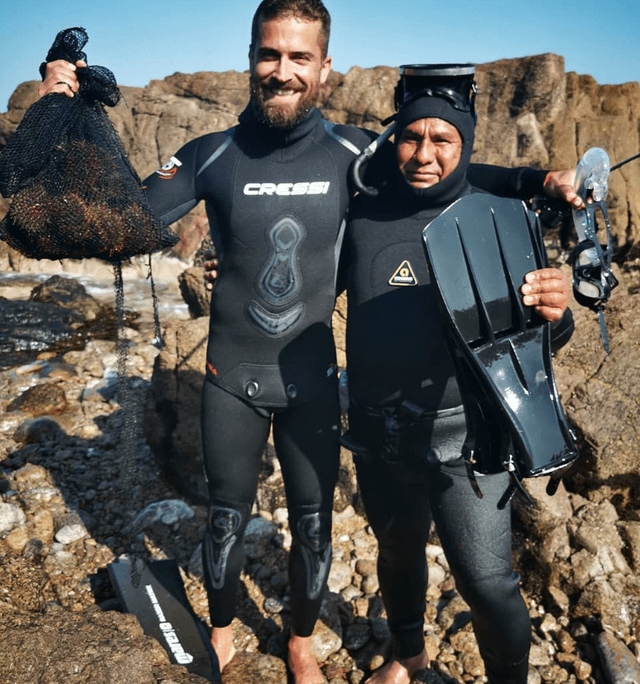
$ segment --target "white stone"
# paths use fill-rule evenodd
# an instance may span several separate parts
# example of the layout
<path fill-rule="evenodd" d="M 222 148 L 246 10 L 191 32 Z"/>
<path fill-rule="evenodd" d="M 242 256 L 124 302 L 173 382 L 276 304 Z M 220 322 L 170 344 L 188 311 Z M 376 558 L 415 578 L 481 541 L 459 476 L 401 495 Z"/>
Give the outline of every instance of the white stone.
<path fill-rule="evenodd" d="M 346 563 L 342 561 L 336 561 L 332 564 L 327 583 L 330 591 L 336 593 L 340 592 L 351 584 L 352 576 L 352 571 L 350 566 Z"/>
<path fill-rule="evenodd" d="M 82 524 L 72 524 L 70 525 L 65 525 L 56 533 L 55 538 L 59 543 L 66 545 L 83 538 L 87 535 L 87 530 Z"/>
<path fill-rule="evenodd" d="M 274 510 L 273 515 L 273 519 L 277 524 L 281 525 L 285 524 L 288 520 L 288 513 L 287 509 L 283 507 L 279 507 Z"/>
<path fill-rule="evenodd" d="M 441 565 L 437 564 L 433 564 L 428 566 L 428 570 L 429 582 L 430 585 L 439 586 L 445 581 L 446 577 L 446 573 L 444 569 Z"/>
<path fill-rule="evenodd" d="M 26 517 L 21 508 L 13 504 L 4 503 L 0 503 L 0 534 L 8 532 L 20 526 L 26 522 Z"/>
<path fill-rule="evenodd" d="M 183 501 L 178 499 L 171 499 L 158 502 L 151 503 L 135 516 L 132 522 L 126 528 L 127 533 L 138 533 L 158 522 L 164 525 L 170 526 L 175 524 L 182 520 L 191 520 L 195 515 L 194 509 Z"/>
<path fill-rule="evenodd" d="M 278 529 L 277 525 L 275 523 L 258 516 L 259 517 L 252 518 L 248 523 L 245 532 L 245 537 L 253 540 L 254 541 L 268 541 L 277 533 Z"/>
<path fill-rule="evenodd" d="M 344 510 L 338 513 L 333 513 L 333 521 L 334 525 L 350 520 L 355 514 L 354 506 L 348 505 Z"/>

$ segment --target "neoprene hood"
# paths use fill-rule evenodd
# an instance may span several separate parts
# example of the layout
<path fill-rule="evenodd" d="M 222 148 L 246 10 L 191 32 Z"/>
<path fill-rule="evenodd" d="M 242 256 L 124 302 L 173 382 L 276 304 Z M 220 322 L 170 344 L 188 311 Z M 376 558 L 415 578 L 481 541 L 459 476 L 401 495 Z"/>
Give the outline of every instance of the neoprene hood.
<path fill-rule="evenodd" d="M 473 149 L 475 125 L 476 121 L 475 104 L 476 85 L 474 80 L 475 68 L 473 64 L 427 64 L 423 65 L 404 65 L 399 67 L 400 78 L 395 90 L 395 104 L 398 111 L 395 116 L 395 136 L 397 141 L 406 126 L 419 119 L 433 117 L 443 119 L 456 127 L 462 137 L 463 145 L 460 161 L 454 172 L 434 187 L 420 190 L 412 188 L 412 194 L 425 198 L 436 195 L 449 197 L 450 193 L 457 192 L 466 180 L 466 173 Z"/>

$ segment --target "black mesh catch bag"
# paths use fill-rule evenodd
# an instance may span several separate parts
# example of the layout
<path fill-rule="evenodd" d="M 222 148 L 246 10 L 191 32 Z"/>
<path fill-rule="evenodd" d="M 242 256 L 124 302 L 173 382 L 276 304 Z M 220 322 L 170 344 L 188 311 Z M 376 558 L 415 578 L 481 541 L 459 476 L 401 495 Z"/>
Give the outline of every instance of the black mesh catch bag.
<path fill-rule="evenodd" d="M 0 156 L 0 193 L 11 201 L 8 213 L 0 225 L 0 238 L 27 257 L 40 259 L 97 258 L 114 262 L 137 255 L 149 254 L 174 245 L 179 238 L 153 215 L 145 198 L 140 179 L 127 158 L 122 142 L 106 114 L 104 105 L 115 106 L 121 98 L 114 75 L 105 67 L 91 66 L 77 69 L 79 92 L 73 99 L 58 93 L 46 95 L 31 106 Z M 89 38 L 83 28 L 69 28 L 59 33 L 40 69 L 42 76 L 48 62 L 61 59 L 74 63 L 79 60 L 87 61 L 82 49 Z"/>

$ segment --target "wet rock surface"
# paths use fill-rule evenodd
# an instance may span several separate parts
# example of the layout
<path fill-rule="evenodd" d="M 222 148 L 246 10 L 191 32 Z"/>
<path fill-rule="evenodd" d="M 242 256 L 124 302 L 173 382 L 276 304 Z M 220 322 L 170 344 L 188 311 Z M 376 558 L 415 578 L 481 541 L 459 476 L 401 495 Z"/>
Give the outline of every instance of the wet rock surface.
<path fill-rule="evenodd" d="M 196 403 L 202 378 L 198 356 L 207 332 L 208 319 L 163 320 L 167 345 L 161 352 L 152 343 L 154 326 L 144 315 L 128 330 L 127 386 L 135 419 L 135 461 L 125 460 L 121 440 L 125 419 L 115 380 L 117 361 L 113 339 L 99 335 L 88 338 L 80 349 L 45 349 L 0 370 L 0 545 L 0 680 L 20 684 L 67 682 L 195 684 L 204 680 L 171 663 L 158 643 L 144 635 L 136 618 L 118 612 L 118 602 L 105 568 L 122 553 L 150 560 L 174 558 L 180 567 L 190 601 L 205 625 L 208 619 L 199 549 L 207 511 L 183 480 L 165 476 L 178 443 L 185 453 L 199 448 Z M 514 517 L 514 556 L 534 625 L 529 683 L 612 684 L 640 680 L 640 563 L 640 505 L 637 463 L 624 448 L 632 407 L 618 401 L 618 414 L 606 421 L 593 383 L 621 381 L 634 363 L 635 298 L 622 291 L 608 315 L 613 353 L 604 359 L 592 312 L 575 311 L 579 327 L 573 342 L 557 359 L 557 378 L 586 456 L 553 498 L 544 494 L 545 481 L 533 480 L 526 484 L 536 504 L 530 507 L 518 499 Z M 321 617 L 313 637 L 313 648 L 331 684 L 359 684 L 390 655 L 390 639 L 376 573 L 376 545 L 361 508 L 349 455 L 344 451 L 334 509 L 333 564 Z M 223 684 L 286 683 L 285 649 L 289 623 L 287 557 L 291 542 L 280 467 L 270 446 L 264 457 L 254 519 L 245 532 L 247 553 L 233 633 L 239 655 L 223 674 Z M 468 607 L 458 595 L 437 537 L 433 534 L 427 550 L 430 571 L 425 634 L 432 663 L 428 682 L 485 683 L 484 670 L 471 629 Z M 591 421 L 609 431 L 605 436 L 592 432 Z M 615 473 L 610 458 L 611 443 L 617 444 Z M 59 309 L 54 297 L 42 306 Z"/>

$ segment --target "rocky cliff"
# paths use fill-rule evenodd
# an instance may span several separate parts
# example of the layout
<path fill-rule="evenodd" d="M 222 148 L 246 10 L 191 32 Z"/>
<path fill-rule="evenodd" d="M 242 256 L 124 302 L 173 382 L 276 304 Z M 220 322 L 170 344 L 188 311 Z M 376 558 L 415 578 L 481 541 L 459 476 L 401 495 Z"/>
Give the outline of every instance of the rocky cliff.
<path fill-rule="evenodd" d="M 572 168 L 588 148 L 598 146 L 606 149 L 613 164 L 640 152 L 640 84 L 635 82 L 618 85 L 599 85 L 589 76 L 565 73 L 563 58 L 552 53 L 479 65 L 477 69 L 479 121 L 474 154 L 474 161 L 510 166 L 531 165 L 542 168 Z M 153 81 L 143 89 L 122 87 L 123 101 L 109 113 L 138 171 L 142 178 L 163 163 L 185 142 L 203 133 L 232 127 L 248 99 L 248 73 L 229 72 L 219 73 L 174 74 L 161 81 Z M 365 69 L 355 66 L 345 75 L 333 73 L 323 93 L 323 112 L 329 120 L 382 130 L 381 121 L 392 113 L 393 88 L 397 80 L 397 70 L 388 66 Z M 640 162 L 633 162 L 611 175 L 608 205 L 621 259 L 634 259 L 640 250 Z M 18 87 L 9 102 L 9 112 L 0 115 L 0 149 L 18 125 L 25 111 L 36 98 L 37 82 L 27 82 Z M 203 233 L 202 207 L 182 223 L 196 227 L 195 234 L 183 248 L 188 252 Z"/>

